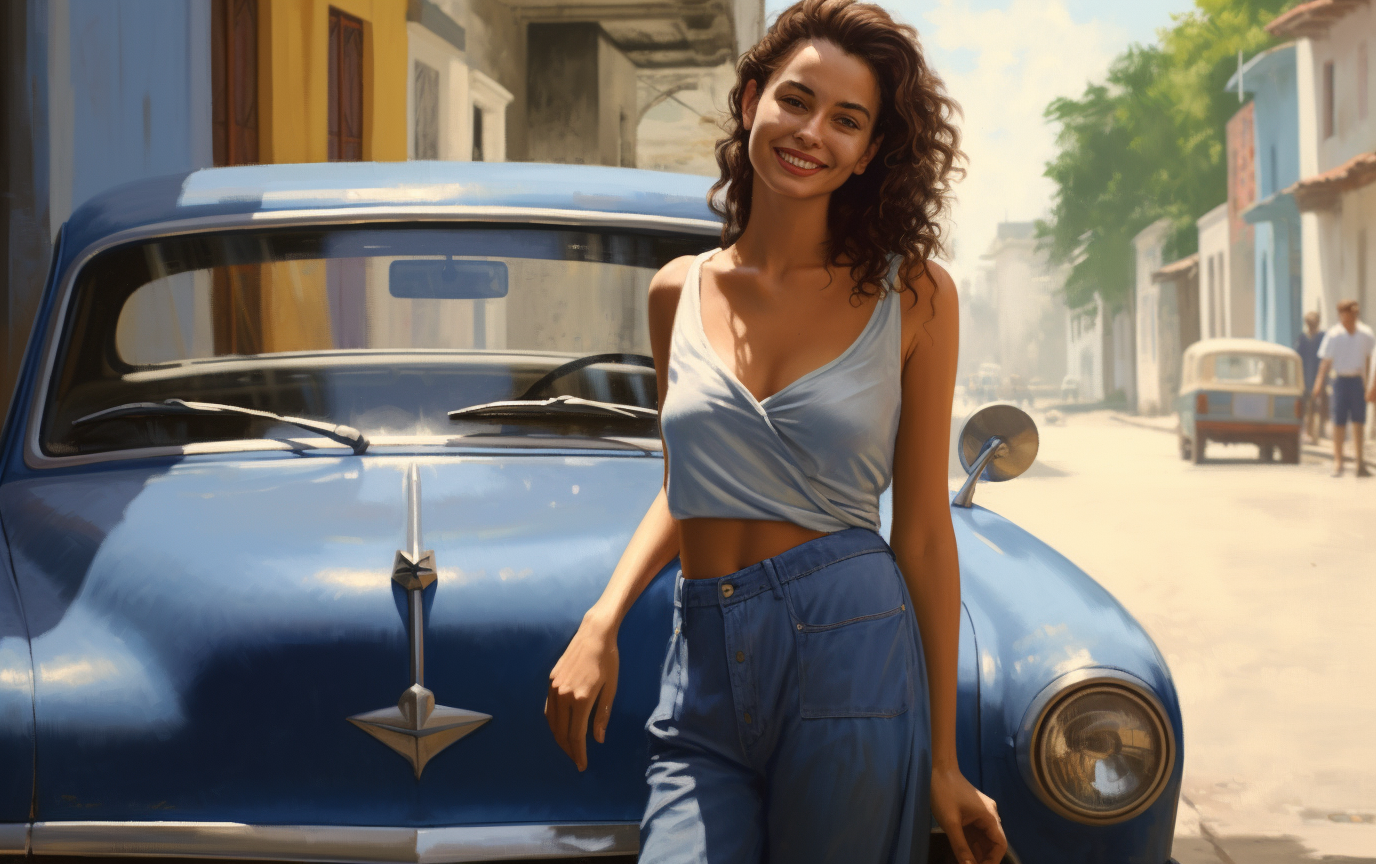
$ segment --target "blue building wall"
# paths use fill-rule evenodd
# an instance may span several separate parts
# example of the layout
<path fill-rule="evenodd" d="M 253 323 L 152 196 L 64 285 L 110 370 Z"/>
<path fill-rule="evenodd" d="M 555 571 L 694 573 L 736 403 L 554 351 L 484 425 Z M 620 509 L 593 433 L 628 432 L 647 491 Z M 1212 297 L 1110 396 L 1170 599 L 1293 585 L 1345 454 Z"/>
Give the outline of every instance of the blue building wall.
<path fill-rule="evenodd" d="M 1292 346 L 1301 329 L 1301 300 L 1300 217 L 1292 196 L 1283 191 L 1300 179 L 1299 154 L 1299 104 L 1294 43 L 1271 48 L 1246 63 L 1241 71 L 1243 91 L 1253 94 L 1258 202 L 1243 215 L 1255 228 L 1255 331 L 1258 338 Z M 1239 83 L 1235 75 L 1229 86 L 1235 91 Z"/>
<path fill-rule="evenodd" d="M 210 0 L 51 0 L 53 34 L 49 86 L 53 92 L 53 219 L 56 224 L 89 197 L 131 180 L 211 165 Z"/>

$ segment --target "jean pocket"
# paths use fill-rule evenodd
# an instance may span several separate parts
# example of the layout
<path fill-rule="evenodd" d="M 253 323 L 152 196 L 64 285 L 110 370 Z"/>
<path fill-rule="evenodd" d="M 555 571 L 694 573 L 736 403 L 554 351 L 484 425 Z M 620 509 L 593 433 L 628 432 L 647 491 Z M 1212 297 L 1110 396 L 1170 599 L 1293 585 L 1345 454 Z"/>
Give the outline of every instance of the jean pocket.
<path fill-rule="evenodd" d="M 891 557 L 881 554 L 839 562 L 788 584 L 786 590 L 794 625 L 798 659 L 801 716 L 806 719 L 853 717 L 893 717 L 905 713 L 912 704 L 913 635 L 905 590 Z"/>

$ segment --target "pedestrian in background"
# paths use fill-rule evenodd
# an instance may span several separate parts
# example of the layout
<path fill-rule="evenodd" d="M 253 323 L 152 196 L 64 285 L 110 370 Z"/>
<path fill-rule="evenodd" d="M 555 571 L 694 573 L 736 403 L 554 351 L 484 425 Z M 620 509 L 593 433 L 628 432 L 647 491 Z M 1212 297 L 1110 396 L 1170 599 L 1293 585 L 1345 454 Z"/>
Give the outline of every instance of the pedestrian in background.
<path fill-rule="evenodd" d="M 1376 339 L 1371 329 L 1359 320 L 1360 307 L 1356 300 L 1345 300 L 1338 303 L 1339 323 L 1326 332 L 1318 350 L 1321 363 L 1310 399 L 1317 399 L 1322 382 L 1330 370 L 1334 373 L 1332 404 L 1334 455 L 1333 477 L 1341 476 L 1344 458 L 1343 448 L 1346 424 L 1352 424 L 1357 477 L 1370 476 L 1363 462 L 1363 434 L 1366 415 L 1366 400 L 1368 395 L 1367 376 Z"/>
<path fill-rule="evenodd" d="M 1319 349 L 1325 334 L 1319 330 L 1320 317 L 1317 310 L 1311 310 L 1304 315 L 1305 330 L 1299 336 L 1294 347 L 1301 357 L 1304 381 L 1302 426 L 1312 444 L 1316 444 L 1322 435 L 1325 418 L 1328 412 L 1327 380 L 1317 383 L 1320 364 Z"/>

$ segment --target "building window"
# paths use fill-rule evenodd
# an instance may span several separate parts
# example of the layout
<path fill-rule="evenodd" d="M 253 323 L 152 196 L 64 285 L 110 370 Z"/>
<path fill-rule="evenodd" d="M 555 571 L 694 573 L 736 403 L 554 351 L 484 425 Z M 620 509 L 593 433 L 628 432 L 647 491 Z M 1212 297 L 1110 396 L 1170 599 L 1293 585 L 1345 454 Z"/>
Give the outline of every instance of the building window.
<path fill-rule="evenodd" d="M 363 159 L 363 61 L 364 41 L 362 21 L 332 8 L 329 12 L 328 99 L 328 157 L 330 161 L 359 161 Z"/>
<path fill-rule="evenodd" d="M 472 120 L 472 161 L 478 162 L 485 161 L 484 146 L 483 110 L 480 106 L 474 105 Z"/>
<path fill-rule="evenodd" d="M 258 0 L 212 0 L 211 51 L 212 66 L 213 162 L 218 166 L 259 163 L 258 96 Z"/>
<path fill-rule="evenodd" d="M 1368 61 L 1367 42 L 1361 42 L 1357 48 L 1357 90 L 1358 112 L 1359 119 L 1366 120 L 1368 113 Z"/>
<path fill-rule="evenodd" d="M 1323 94 L 1322 110 L 1323 133 L 1324 139 L 1333 136 L 1335 129 L 1335 65 L 1331 61 L 1324 64 L 1323 71 Z"/>
<path fill-rule="evenodd" d="M 438 70 L 417 60 L 414 65 L 414 159 L 435 160 L 440 159 L 439 144 L 440 79 Z"/>

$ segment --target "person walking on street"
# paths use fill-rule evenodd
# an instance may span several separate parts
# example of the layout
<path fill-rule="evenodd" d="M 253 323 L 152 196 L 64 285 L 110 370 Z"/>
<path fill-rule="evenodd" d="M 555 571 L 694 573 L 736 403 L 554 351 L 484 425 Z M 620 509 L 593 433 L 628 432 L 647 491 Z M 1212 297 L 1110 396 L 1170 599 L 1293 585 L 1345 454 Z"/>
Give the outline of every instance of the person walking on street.
<path fill-rule="evenodd" d="M 1370 477 L 1363 460 L 1363 438 L 1368 392 L 1367 374 L 1376 340 L 1376 336 L 1368 326 L 1358 320 L 1360 311 L 1357 300 L 1344 300 L 1337 305 L 1340 322 L 1326 332 L 1318 350 L 1321 363 L 1310 399 L 1317 399 L 1320 388 L 1330 369 L 1334 374 L 1332 406 L 1334 453 L 1333 477 L 1341 476 L 1344 457 L 1343 449 L 1346 424 L 1352 424 L 1357 477 Z"/>
<path fill-rule="evenodd" d="M 1311 444 L 1316 444 L 1323 431 L 1324 419 L 1327 412 L 1327 380 L 1317 383 L 1320 364 L 1319 347 L 1326 333 L 1319 331 L 1319 311 L 1311 310 L 1304 315 L 1305 330 L 1299 336 L 1294 347 L 1301 357 L 1304 383 L 1302 426 Z"/>

